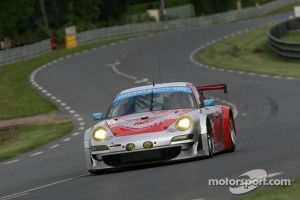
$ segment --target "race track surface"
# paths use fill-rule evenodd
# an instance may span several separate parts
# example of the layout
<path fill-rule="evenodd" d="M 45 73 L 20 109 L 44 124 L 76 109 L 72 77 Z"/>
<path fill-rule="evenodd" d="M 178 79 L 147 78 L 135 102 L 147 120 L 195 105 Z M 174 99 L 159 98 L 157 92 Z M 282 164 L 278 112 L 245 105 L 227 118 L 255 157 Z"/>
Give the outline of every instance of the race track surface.
<path fill-rule="evenodd" d="M 43 88 L 45 94 L 63 110 L 73 116 L 76 126 L 72 134 L 27 154 L 0 163 L 0 200 L 17 199 L 44 200 L 73 199 L 71 200 L 94 199 L 157 199 L 187 200 L 198 199 L 232 199 L 240 197 L 230 193 L 227 186 L 208 186 L 208 179 L 238 178 L 241 174 L 254 169 L 263 169 L 270 173 L 279 173 L 275 178 L 295 178 L 300 176 L 300 150 L 299 146 L 300 136 L 298 127 L 299 119 L 299 79 L 288 79 L 280 77 L 267 77 L 251 74 L 215 70 L 199 66 L 193 63 L 193 52 L 199 47 L 219 38 L 253 27 L 289 18 L 287 14 L 234 23 L 192 28 L 161 33 L 131 40 L 86 52 L 63 59 L 49 65 L 37 72 L 33 80 Z M 236 152 L 217 155 L 213 158 L 167 165 L 159 165 L 136 168 L 95 176 L 89 175 L 86 170 L 83 146 L 83 129 L 89 127 L 94 124 L 91 117 L 92 113 L 100 111 L 106 112 L 108 106 L 118 91 L 128 88 L 143 85 L 152 80 L 152 74 L 156 82 L 159 82 L 158 65 L 160 57 L 162 82 L 177 81 L 187 81 L 199 85 L 227 83 L 229 92 L 226 96 L 221 92 L 214 92 L 209 94 L 229 103 L 235 108 L 238 144 Z"/>

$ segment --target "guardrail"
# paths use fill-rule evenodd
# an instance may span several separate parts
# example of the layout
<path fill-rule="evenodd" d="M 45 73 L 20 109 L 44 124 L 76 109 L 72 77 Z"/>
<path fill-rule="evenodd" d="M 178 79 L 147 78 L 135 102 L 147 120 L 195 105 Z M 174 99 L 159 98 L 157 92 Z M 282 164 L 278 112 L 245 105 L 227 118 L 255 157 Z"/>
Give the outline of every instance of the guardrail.
<path fill-rule="evenodd" d="M 182 27 L 203 26 L 211 24 L 220 23 L 225 23 L 260 16 L 281 7 L 295 2 L 299 2 L 299 0 L 277 0 L 260 6 L 247 8 L 240 10 L 231 11 L 207 16 L 204 16 L 187 19 L 183 19 L 161 22 L 140 23 L 136 24 L 131 24 L 111 27 L 91 30 L 83 32 L 77 33 L 77 44 L 80 45 L 97 41 L 102 39 L 106 39 L 115 37 L 159 31 L 182 28 Z M 0 51 L 0 66 L 10 63 L 26 59 L 46 53 L 51 51 L 50 42 L 49 40 L 45 40 L 37 43 L 21 47 Z"/>
<path fill-rule="evenodd" d="M 300 18 L 296 18 L 281 23 L 272 28 L 268 33 L 269 43 L 269 45 L 272 50 L 272 51 L 281 56 L 289 58 L 300 58 L 300 42 L 289 42 L 281 40 L 279 39 L 288 32 L 291 31 L 295 30 L 300 29 Z"/>
<path fill-rule="evenodd" d="M 35 57 L 39 55 L 47 53 L 51 51 L 50 39 L 46 39 L 48 40 L 45 40 L 28 45 L 23 46 L 10 49 L 8 49 L 0 51 L 0 66 L 11 63 L 24 60 Z"/>

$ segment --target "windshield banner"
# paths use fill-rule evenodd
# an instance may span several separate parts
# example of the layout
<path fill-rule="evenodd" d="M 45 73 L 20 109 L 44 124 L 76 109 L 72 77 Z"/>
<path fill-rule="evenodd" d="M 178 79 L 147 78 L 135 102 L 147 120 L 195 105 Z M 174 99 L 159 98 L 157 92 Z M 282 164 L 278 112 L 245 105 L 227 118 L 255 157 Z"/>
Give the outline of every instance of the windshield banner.
<path fill-rule="evenodd" d="M 191 89 L 189 87 L 183 86 L 174 86 L 170 87 L 167 87 L 153 88 L 142 90 L 134 91 L 126 93 L 120 94 L 114 99 L 113 103 L 114 103 L 123 99 L 125 99 L 131 97 L 137 96 L 151 94 L 153 91 L 153 94 L 157 93 L 172 92 L 179 92 L 192 93 Z"/>

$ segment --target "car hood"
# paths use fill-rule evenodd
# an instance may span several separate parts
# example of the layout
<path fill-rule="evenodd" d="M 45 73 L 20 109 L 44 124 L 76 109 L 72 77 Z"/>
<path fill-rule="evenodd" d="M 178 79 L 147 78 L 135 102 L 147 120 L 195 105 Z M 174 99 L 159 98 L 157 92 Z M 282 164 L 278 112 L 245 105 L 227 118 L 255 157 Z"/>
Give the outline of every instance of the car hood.
<path fill-rule="evenodd" d="M 167 110 L 147 112 L 128 115 L 109 119 L 105 120 L 107 124 L 112 132 L 116 137 L 131 135 L 148 133 L 155 132 L 164 131 L 181 116 L 190 111 L 192 109 L 178 109 L 174 110 Z"/>

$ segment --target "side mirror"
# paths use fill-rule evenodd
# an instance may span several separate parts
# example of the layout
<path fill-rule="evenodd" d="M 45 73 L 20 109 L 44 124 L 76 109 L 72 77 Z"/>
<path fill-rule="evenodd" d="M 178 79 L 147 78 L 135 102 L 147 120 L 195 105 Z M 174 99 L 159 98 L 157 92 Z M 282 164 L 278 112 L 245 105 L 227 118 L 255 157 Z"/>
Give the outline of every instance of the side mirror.
<path fill-rule="evenodd" d="M 215 99 L 205 99 L 204 102 L 204 107 L 211 106 L 215 106 L 216 104 L 216 103 Z"/>
<path fill-rule="evenodd" d="M 103 119 L 103 113 L 99 112 L 101 113 L 93 113 L 93 116 L 92 114 L 93 117 L 94 122 L 95 121 Z"/>

